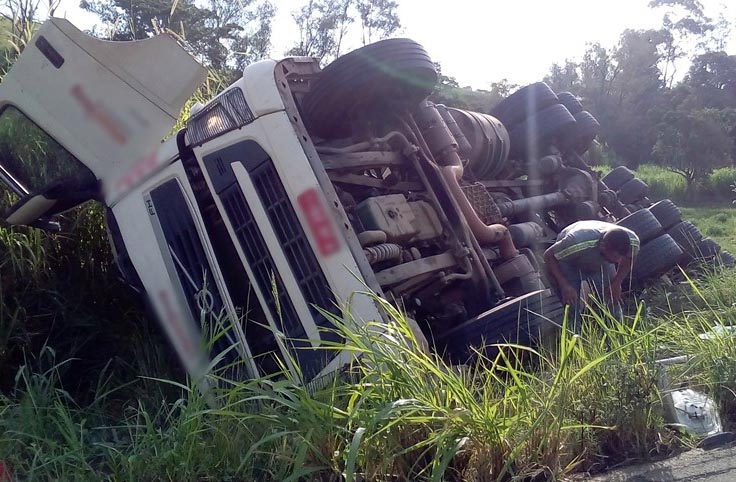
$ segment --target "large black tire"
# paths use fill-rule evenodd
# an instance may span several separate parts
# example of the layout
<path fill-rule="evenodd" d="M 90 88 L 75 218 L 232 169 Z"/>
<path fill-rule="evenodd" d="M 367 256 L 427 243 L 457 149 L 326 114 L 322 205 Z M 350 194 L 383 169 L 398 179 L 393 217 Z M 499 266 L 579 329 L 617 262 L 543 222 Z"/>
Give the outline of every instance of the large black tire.
<path fill-rule="evenodd" d="M 697 242 L 696 247 L 696 257 L 702 259 L 709 259 L 713 258 L 718 255 L 721 251 L 721 246 L 716 242 L 710 238 L 706 237 Z"/>
<path fill-rule="evenodd" d="M 612 170 L 602 178 L 602 182 L 610 189 L 616 191 L 627 182 L 631 180 L 635 177 L 634 173 L 625 166 L 619 166 Z"/>
<path fill-rule="evenodd" d="M 619 201 L 623 204 L 635 204 L 646 196 L 648 192 L 648 185 L 643 181 L 637 178 L 634 178 L 625 183 L 618 191 L 617 194 Z"/>
<path fill-rule="evenodd" d="M 543 151 L 557 139 L 563 139 L 567 137 L 575 125 L 575 119 L 562 104 L 555 104 L 544 109 L 526 119 L 509 132 L 510 142 L 510 159 L 525 159 L 530 156 L 543 154 Z"/>
<path fill-rule="evenodd" d="M 731 268 L 736 267 L 736 257 L 729 252 L 724 250 L 720 252 L 716 259 L 718 263 L 721 267 Z"/>
<path fill-rule="evenodd" d="M 703 237 L 703 236 L 699 229 L 689 221 L 683 221 L 668 230 L 667 232 L 690 257 L 694 258 L 698 257 L 697 244 Z"/>
<path fill-rule="evenodd" d="M 556 294 L 548 290 L 531 293 L 515 298 L 453 328 L 434 338 L 439 351 L 446 354 L 453 362 L 464 363 L 473 357 L 474 349 L 479 350 L 485 348 L 486 355 L 492 355 L 496 350 L 488 345 L 499 343 L 516 343 L 524 345 L 531 345 L 538 342 L 540 338 L 554 333 L 557 326 L 561 326 L 565 310 Z"/>
<path fill-rule="evenodd" d="M 669 235 L 664 234 L 643 245 L 640 250 L 638 255 L 635 260 L 633 270 L 631 276 L 634 284 L 640 284 L 647 280 L 664 274 L 672 269 L 677 265 L 683 254 L 683 252 L 679 245 Z"/>
<path fill-rule="evenodd" d="M 659 236 L 664 232 L 660 223 L 652 213 L 645 209 L 641 209 L 619 220 L 616 224 L 627 228 L 635 232 L 639 238 L 641 245 Z"/>
<path fill-rule="evenodd" d="M 600 125 L 596 119 L 588 111 L 581 111 L 574 115 L 576 121 L 575 128 L 571 130 L 569 137 L 565 139 L 562 147 L 565 149 L 572 149 L 581 156 L 588 151 L 600 130 Z"/>
<path fill-rule="evenodd" d="M 363 107 L 373 110 L 379 109 L 385 112 L 397 112 L 414 107 L 431 93 L 438 79 L 435 65 L 423 47 L 411 39 L 387 39 L 363 47 L 338 58 L 324 69 L 309 92 L 305 96 L 302 102 L 302 111 L 307 127 L 312 134 L 324 138 L 341 138 L 350 136 L 352 112 Z"/>
<path fill-rule="evenodd" d="M 583 106 L 579 99 L 573 94 L 569 92 L 562 92 L 557 94 L 559 102 L 563 105 L 575 116 L 580 112 L 584 110 Z"/>
<path fill-rule="evenodd" d="M 669 199 L 665 199 L 654 204 L 648 208 L 657 219 L 665 230 L 669 229 L 682 221 L 680 209 Z"/>
<path fill-rule="evenodd" d="M 518 90 L 491 109 L 491 115 L 500 120 L 509 130 L 517 124 L 525 120 L 536 113 L 552 105 L 559 103 L 558 98 L 547 84 L 543 82 L 539 82 L 525 86 Z"/>

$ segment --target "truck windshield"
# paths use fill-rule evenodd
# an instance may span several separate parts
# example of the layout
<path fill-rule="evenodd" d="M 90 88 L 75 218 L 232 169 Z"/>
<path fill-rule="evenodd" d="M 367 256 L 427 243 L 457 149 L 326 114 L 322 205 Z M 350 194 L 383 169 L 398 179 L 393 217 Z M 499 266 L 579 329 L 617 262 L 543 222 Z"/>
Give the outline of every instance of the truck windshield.
<path fill-rule="evenodd" d="M 22 195 L 36 191 L 56 180 L 65 179 L 94 180 L 95 176 L 91 171 L 15 107 L 6 106 L 0 114 L 0 174 L 0 179 L 17 194 Z"/>

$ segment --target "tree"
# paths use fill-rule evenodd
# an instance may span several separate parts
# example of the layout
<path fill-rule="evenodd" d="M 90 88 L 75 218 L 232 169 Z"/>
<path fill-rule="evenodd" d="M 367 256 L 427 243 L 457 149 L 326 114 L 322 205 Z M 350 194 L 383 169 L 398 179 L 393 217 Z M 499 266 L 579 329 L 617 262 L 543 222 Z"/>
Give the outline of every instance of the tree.
<path fill-rule="evenodd" d="M 309 0 L 299 11 L 291 14 L 299 29 L 299 42 L 286 53 L 292 55 L 317 57 L 326 62 L 337 57 L 348 25 L 353 20 L 348 12 L 353 0 Z"/>
<path fill-rule="evenodd" d="M 356 7 L 358 11 L 362 30 L 362 39 L 363 45 L 391 36 L 401 28 L 401 23 L 397 11 L 398 5 L 396 1 L 392 0 L 357 0 Z"/>
<path fill-rule="evenodd" d="M 715 169 L 729 164 L 733 151 L 733 141 L 728 132 L 728 117 L 733 117 L 733 112 L 715 109 L 704 109 L 692 111 L 669 111 L 663 117 L 658 129 L 657 140 L 653 150 L 656 161 L 686 179 L 689 192 L 695 183 L 703 179 Z"/>
<path fill-rule="evenodd" d="M 686 100 L 690 108 L 736 108 L 736 55 L 730 55 L 722 52 L 707 52 L 694 58 L 688 73 L 682 83 L 690 97 Z"/>
<path fill-rule="evenodd" d="M 504 97 L 517 87 L 508 83 L 506 79 L 493 85 L 500 86 L 504 93 L 501 96 L 497 91 L 475 90 L 469 87 L 461 87 L 454 77 L 447 76 L 442 73 L 442 69 L 440 63 L 435 63 L 436 70 L 438 74 L 438 82 L 434 92 L 430 95 L 429 100 L 437 104 L 443 104 L 447 106 L 484 113 L 489 113 L 491 107 L 497 103 Z"/>
<path fill-rule="evenodd" d="M 350 27 L 358 20 L 363 45 L 391 36 L 400 29 L 401 25 L 397 10 L 398 4 L 393 0 L 309 0 L 297 11 L 292 16 L 299 29 L 299 40 L 286 54 L 319 57 L 326 63 L 340 56 L 343 51 L 345 38 L 354 37 Z"/>
<path fill-rule="evenodd" d="M 570 59 L 566 59 L 562 65 L 556 63 L 551 66 L 550 73 L 543 79 L 555 92 L 568 91 L 579 91 L 581 86 L 581 81 L 579 71 L 579 65 Z"/>
<path fill-rule="evenodd" d="M 207 66 L 219 70 L 231 68 L 235 63 L 234 48 L 246 53 L 252 58 L 265 56 L 270 46 L 270 23 L 275 10 L 268 0 L 242 0 L 236 3 L 223 0 L 211 0 L 205 5 L 198 5 L 192 0 L 145 0 L 134 2 L 127 0 L 81 0 L 80 7 L 97 15 L 108 27 L 107 37 L 113 40 L 125 40 L 144 39 L 165 31 L 178 35 Z"/>
<path fill-rule="evenodd" d="M 677 61 L 689 52 L 704 48 L 706 35 L 715 29 L 711 19 L 705 16 L 703 6 L 698 0 L 650 0 L 649 7 L 657 9 L 665 9 L 662 22 L 662 32 L 664 41 L 661 45 L 662 59 L 664 66 L 662 70 L 664 83 L 668 87 L 672 87 L 677 69 Z"/>

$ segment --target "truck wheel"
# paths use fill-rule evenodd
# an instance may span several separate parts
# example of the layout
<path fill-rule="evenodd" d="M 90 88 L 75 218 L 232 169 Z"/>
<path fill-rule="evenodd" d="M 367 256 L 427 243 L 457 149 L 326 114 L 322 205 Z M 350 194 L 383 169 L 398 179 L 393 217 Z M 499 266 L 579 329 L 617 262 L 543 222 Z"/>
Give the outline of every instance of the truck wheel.
<path fill-rule="evenodd" d="M 599 132 L 601 126 L 595 117 L 587 111 L 580 111 L 574 115 L 576 122 L 576 126 L 575 143 L 570 147 L 574 148 L 577 153 L 581 155 L 588 151 Z"/>
<path fill-rule="evenodd" d="M 721 267 L 732 268 L 736 266 L 736 257 L 729 252 L 724 250 L 717 256 L 717 259 Z"/>
<path fill-rule="evenodd" d="M 525 159 L 531 154 L 547 147 L 557 138 L 561 139 L 567 137 L 570 131 L 575 125 L 575 119 L 563 105 L 555 104 L 544 109 L 531 116 L 511 130 L 509 134 L 510 140 L 510 158 L 515 159 Z"/>
<path fill-rule="evenodd" d="M 612 170 L 602 178 L 602 182 L 610 189 L 616 191 L 627 182 L 631 180 L 635 177 L 634 173 L 625 166 L 619 166 Z"/>
<path fill-rule="evenodd" d="M 648 192 L 648 185 L 640 179 L 634 178 L 625 183 L 618 191 L 617 194 L 619 201 L 623 204 L 633 204 L 645 197 Z"/>
<path fill-rule="evenodd" d="M 697 243 L 703 238 L 703 236 L 699 229 L 689 221 L 684 221 L 679 223 L 666 232 L 680 245 L 683 250 L 693 258 L 697 257 L 698 254 L 696 250 Z"/>
<path fill-rule="evenodd" d="M 385 112 L 398 112 L 415 106 L 432 92 L 437 80 L 436 67 L 422 45 L 408 39 L 387 39 L 365 46 L 336 59 L 322 71 L 311 90 L 305 95 L 301 105 L 306 124 L 310 132 L 322 138 L 340 138 L 350 136 L 351 116 L 359 109 L 374 110 L 378 108 Z"/>
<path fill-rule="evenodd" d="M 710 238 L 705 237 L 697 242 L 695 248 L 696 248 L 697 258 L 705 259 L 709 259 L 715 257 L 720 253 L 721 249 L 720 245 L 716 242 Z"/>
<path fill-rule="evenodd" d="M 665 199 L 654 204 L 648 208 L 657 219 L 665 230 L 667 230 L 672 227 L 681 222 L 681 213 L 678 207 L 669 199 Z"/>
<path fill-rule="evenodd" d="M 543 337 L 554 333 L 556 327 L 562 324 L 565 309 L 555 294 L 549 290 L 543 290 L 520 296 L 504 303 L 449 330 L 435 339 L 438 350 L 446 355 L 452 362 L 464 363 L 473 358 L 474 350 L 480 350 L 492 357 L 498 349 L 489 345 L 500 343 L 516 343 L 524 345 L 531 345 Z"/>
<path fill-rule="evenodd" d="M 640 243 L 643 244 L 663 234 L 663 230 L 661 225 L 654 215 L 646 209 L 642 209 L 631 214 L 616 222 L 616 224 L 634 231 L 640 239 Z"/>
<path fill-rule="evenodd" d="M 632 280 L 637 284 L 641 282 L 661 275 L 675 267 L 682 256 L 683 252 L 679 245 L 669 235 L 665 234 L 650 241 L 642 246 L 634 262 L 634 266 L 632 272 Z"/>
<path fill-rule="evenodd" d="M 570 92 L 562 92 L 557 94 L 559 102 L 563 105 L 575 116 L 580 112 L 584 110 L 583 106 L 579 99 L 575 95 Z"/>
<path fill-rule="evenodd" d="M 518 90 L 491 109 L 491 115 L 499 120 L 509 129 L 519 123 L 538 112 L 552 105 L 559 103 L 558 98 L 547 84 L 543 82 L 538 82 L 526 86 Z"/>

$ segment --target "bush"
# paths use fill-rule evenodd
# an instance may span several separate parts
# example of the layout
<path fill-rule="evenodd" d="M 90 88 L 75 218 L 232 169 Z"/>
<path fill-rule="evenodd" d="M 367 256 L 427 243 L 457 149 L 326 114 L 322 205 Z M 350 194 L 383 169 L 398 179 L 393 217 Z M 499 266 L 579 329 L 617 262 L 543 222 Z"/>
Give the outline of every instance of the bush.
<path fill-rule="evenodd" d="M 733 194 L 732 190 L 735 182 L 736 184 L 736 168 L 730 167 L 715 169 L 713 172 L 702 185 L 702 189 L 699 193 L 699 198 L 704 200 L 713 199 L 728 201 L 732 200 Z"/>
<path fill-rule="evenodd" d="M 645 181 L 649 186 L 649 197 L 653 200 L 667 199 L 668 198 L 676 202 L 681 202 L 687 199 L 687 187 L 685 179 L 679 175 L 662 167 L 651 165 L 641 165 L 636 172 L 638 177 Z"/>

